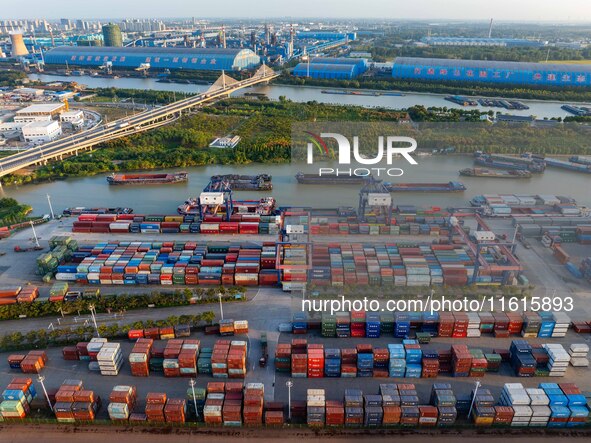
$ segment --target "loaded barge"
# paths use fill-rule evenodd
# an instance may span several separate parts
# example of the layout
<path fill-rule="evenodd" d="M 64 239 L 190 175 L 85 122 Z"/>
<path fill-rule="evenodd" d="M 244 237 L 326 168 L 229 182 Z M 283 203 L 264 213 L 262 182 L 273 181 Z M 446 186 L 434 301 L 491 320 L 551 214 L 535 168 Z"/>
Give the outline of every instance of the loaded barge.
<path fill-rule="evenodd" d="M 497 178 L 527 179 L 532 177 L 532 172 L 525 170 L 494 170 L 483 168 L 467 168 L 459 171 L 460 176 L 474 177 Z"/>
<path fill-rule="evenodd" d="M 510 170 L 528 170 L 533 173 L 543 173 L 546 167 L 546 162 L 542 159 L 529 154 L 525 154 L 520 157 L 514 157 L 506 155 L 496 154 L 486 154 L 480 151 L 474 152 L 474 161 L 476 164 L 492 168 L 496 168 Z"/>
<path fill-rule="evenodd" d="M 267 191 L 273 189 L 272 182 L 272 176 L 267 174 L 249 175 L 227 174 L 229 175 L 215 175 L 210 178 L 211 183 L 213 187 L 227 184 L 233 190 L 250 190 Z"/>
<path fill-rule="evenodd" d="M 63 210 L 63 216 L 78 216 L 84 214 L 113 214 L 117 215 L 122 214 L 132 214 L 134 209 L 125 207 L 109 208 L 99 208 L 77 207 L 71 207 Z"/>
<path fill-rule="evenodd" d="M 114 173 L 107 177 L 107 182 L 111 185 L 139 185 L 162 184 L 173 184 L 188 181 L 188 172 L 177 172 L 179 173 L 143 174 L 114 174 Z"/>
<path fill-rule="evenodd" d="M 546 158 L 545 161 L 548 166 L 555 167 L 572 171 L 579 172 L 587 173 L 591 173 L 591 164 L 587 164 L 550 158 Z"/>
<path fill-rule="evenodd" d="M 462 96 L 454 95 L 456 96 L 449 96 L 445 97 L 445 100 L 449 101 L 456 104 L 467 107 L 468 106 L 477 106 L 478 102 L 475 100 Z"/>
<path fill-rule="evenodd" d="M 460 182 L 451 181 L 447 183 L 384 183 L 384 185 L 388 191 L 393 192 L 462 192 L 467 189 L 465 185 Z"/>

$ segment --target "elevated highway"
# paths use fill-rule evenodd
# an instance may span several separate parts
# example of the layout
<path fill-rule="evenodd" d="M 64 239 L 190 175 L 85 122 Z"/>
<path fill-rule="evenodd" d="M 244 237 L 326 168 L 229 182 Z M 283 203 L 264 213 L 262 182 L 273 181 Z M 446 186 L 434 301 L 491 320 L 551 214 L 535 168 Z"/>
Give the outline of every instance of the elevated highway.
<path fill-rule="evenodd" d="M 171 123 L 179 118 L 183 112 L 200 107 L 206 104 L 225 97 L 238 90 L 269 81 L 279 75 L 263 64 L 255 74 L 247 79 L 238 81 L 228 76 L 223 73 L 213 85 L 206 92 L 160 107 L 147 110 L 137 114 L 104 124 L 98 125 L 90 129 L 50 142 L 43 144 L 4 158 L 0 160 L 0 177 L 10 174 L 29 166 L 44 164 L 51 160 L 61 160 L 66 157 L 86 151 L 101 143 L 138 133 Z"/>

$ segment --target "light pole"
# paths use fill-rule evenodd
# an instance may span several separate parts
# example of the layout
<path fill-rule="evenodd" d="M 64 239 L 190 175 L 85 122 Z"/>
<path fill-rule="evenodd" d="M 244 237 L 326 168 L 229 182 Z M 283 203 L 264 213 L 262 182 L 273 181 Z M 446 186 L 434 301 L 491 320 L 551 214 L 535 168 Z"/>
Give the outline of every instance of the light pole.
<path fill-rule="evenodd" d="M 45 396 L 49 407 L 52 412 L 53 412 L 53 407 L 49 398 L 46 388 L 44 384 L 45 377 L 41 375 L 38 375 L 38 381 L 39 381 L 41 385 Z"/>
<path fill-rule="evenodd" d="M 33 233 L 35 241 L 35 246 L 38 248 L 40 248 L 40 245 L 36 233 L 33 222 L 31 219 L 30 223 Z"/>
<path fill-rule="evenodd" d="M 198 421 L 199 419 L 199 415 L 196 402 L 196 397 L 195 390 L 194 388 L 196 383 L 194 379 L 192 377 L 189 382 L 190 385 L 192 390 L 192 394 L 194 403 L 195 414 Z"/>
<path fill-rule="evenodd" d="M 288 389 L 288 421 L 291 421 L 291 389 L 293 386 L 293 382 L 291 379 L 286 382 L 286 385 Z"/>
<path fill-rule="evenodd" d="M 93 322 L 97 336 L 99 339 L 100 337 L 100 333 L 99 333 L 97 324 L 95 316 L 95 309 L 94 305 L 90 305 L 89 308 Z"/>
<path fill-rule="evenodd" d="M 476 381 L 475 383 L 475 387 L 473 396 L 470 407 L 468 415 L 468 418 L 470 418 L 473 408 L 476 398 L 477 393 L 480 386 L 481 386 L 480 381 Z"/>
<path fill-rule="evenodd" d="M 49 206 L 51 217 L 53 219 L 55 218 L 53 209 L 52 207 L 51 198 L 49 194 L 47 194 L 47 198 Z"/>
<path fill-rule="evenodd" d="M 221 320 L 225 319 L 224 318 L 222 302 L 222 296 L 221 292 L 218 292 L 219 304 L 220 308 L 220 312 Z"/>

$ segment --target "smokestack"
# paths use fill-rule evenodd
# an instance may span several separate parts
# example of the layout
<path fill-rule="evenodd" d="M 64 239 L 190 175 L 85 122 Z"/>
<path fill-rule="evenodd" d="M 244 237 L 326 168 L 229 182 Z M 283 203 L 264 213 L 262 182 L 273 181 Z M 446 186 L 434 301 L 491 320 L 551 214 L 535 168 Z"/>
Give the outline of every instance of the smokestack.
<path fill-rule="evenodd" d="M 490 23 L 488 35 L 489 40 L 490 39 L 492 35 L 493 22 L 493 18 L 491 18 Z"/>
<path fill-rule="evenodd" d="M 14 31 L 10 33 L 11 44 L 12 42 L 11 56 L 14 57 L 25 56 L 29 54 L 29 52 L 26 47 L 24 43 L 23 36 L 21 31 Z"/>

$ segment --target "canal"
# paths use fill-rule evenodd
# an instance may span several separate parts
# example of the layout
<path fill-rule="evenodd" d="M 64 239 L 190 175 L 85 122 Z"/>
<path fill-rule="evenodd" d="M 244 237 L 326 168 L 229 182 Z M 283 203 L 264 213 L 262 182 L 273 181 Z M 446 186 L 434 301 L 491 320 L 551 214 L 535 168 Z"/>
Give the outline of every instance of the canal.
<path fill-rule="evenodd" d="M 446 95 L 430 93 L 405 93 L 401 96 L 368 96 L 333 94 L 321 93 L 324 88 L 304 86 L 274 85 L 262 85 L 242 91 L 262 93 L 275 100 L 282 96 L 296 102 L 302 102 L 315 101 L 323 103 L 372 107 L 383 107 L 393 109 L 404 109 L 416 105 L 422 105 L 426 107 L 441 107 L 471 109 L 478 109 L 482 111 L 492 110 L 517 115 L 534 115 L 540 118 L 565 117 L 570 115 L 560 107 L 566 103 L 551 101 L 527 100 L 519 100 L 531 108 L 523 111 L 512 110 L 508 111 L 501 108 L 491 108 L 479 106 L 465 108 L 444 99 Z M 92 88 L 100 87 L 105 88 L 115 87 L 128 89 L 153 90 L 196 93 L 205 91 L 209 86 L 205 85 L 194 85 L 174 83 L 162 83 L 153 78 L 121 78 L 117 79 L 88 76 L 63 76 L 30 74 L 29 78 L 46 82 L 59 81 L 74 81 Z"/>
<path fill-rule="evenodd" d="M 300 166 L 288 164 L 253 164 L 249 165 L 213 165 L 183 169 L 189 173 L 189 182 L 171 185 L 133 186 L 109 186 L 106 180 L 107 174 L 22 186 L 5 186 L 0 192 L 2 196 L 11 197 L 34 207 L 34 213 L 39 215 L 49 213 L 46 194 L 50 195 L 55 210 L 61 212 L 65 207 L 80 206 L 112 207 L 117 206 L 132 207 L 136 213 L 174 213 L 179 204 L 190 197 L 197 196 L 208 182 L 211 175 L 231 173 L 249 175 L 264 173 L 273 175 L 273 192 L 238 191 L 234 193 L 234 199 L 257 199 L 271 194 L 280 206 L 307 206 L 318 207 L 357 206 L 360 186 L 356 185 L 310 185 L 298 184 L 294 176 L 300 169 L 306 172 L 313 172 Z M 582 204 L 591 206 L 591 195 L 589 191 L 591 175 L 549 168 L 544 174 L 538 174 L 529 179 L 504 179 L 459 177 L 458 173 L 460 169 L 472 166 L 472 157 L 460 155 L 418 157 L 418 166 L 404 165 L 405 176 L 389 180 L 400 182 L 446 182 L 460 179 L 466 186 L 468 191 L 457 193 L 393 193 L 394 204 L 413 204 L 421 206 L 463 207 L 475 195 L 496 193 L 501 194 L 548 194 L 570 196 Z M 326 163 L 326 167 L 335 166 Z"/>

